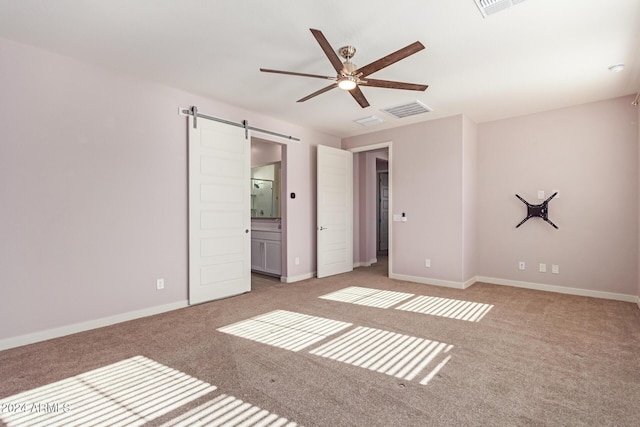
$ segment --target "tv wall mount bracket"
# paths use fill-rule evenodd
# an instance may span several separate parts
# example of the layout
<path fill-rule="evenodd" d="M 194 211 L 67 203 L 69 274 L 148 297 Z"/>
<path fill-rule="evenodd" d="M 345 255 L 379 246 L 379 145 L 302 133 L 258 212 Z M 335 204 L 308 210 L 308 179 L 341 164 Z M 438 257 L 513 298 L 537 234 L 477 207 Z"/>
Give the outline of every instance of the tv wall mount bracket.
<path fill-rule="evenodd" d="M 542 203 L 537 205 L 533 205 L 529 203 L 517 194 L 516 193 L 516 197 L 524 203 L 527 207 L 527 216 L 515 227 L 518 228 L 529 219 L 533 217 L 539 217 L 548 223 L 556 229 L 559 229 L 552 221 L 548 219 L 548 203 L 559 193 L 555 192 L 548 198 Z"/>

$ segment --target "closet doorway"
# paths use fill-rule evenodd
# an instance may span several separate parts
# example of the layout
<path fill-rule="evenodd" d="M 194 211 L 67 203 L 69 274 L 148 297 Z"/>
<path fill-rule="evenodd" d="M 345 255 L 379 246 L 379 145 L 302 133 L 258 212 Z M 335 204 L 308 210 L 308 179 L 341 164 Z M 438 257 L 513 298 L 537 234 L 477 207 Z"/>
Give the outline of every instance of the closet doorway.
<path fill-rule="evenodd" d="M 393 206 L 392 201 L 393 190 L 392 185 L 392 141 L 352 148 L 348 150 L 354 153 L 354 267 L 374 267 L 387 277 L 393 272 L 393 229 L 390 219 Z M 380 180 L 382 176 L 383 181 L 381 186 Z"/>

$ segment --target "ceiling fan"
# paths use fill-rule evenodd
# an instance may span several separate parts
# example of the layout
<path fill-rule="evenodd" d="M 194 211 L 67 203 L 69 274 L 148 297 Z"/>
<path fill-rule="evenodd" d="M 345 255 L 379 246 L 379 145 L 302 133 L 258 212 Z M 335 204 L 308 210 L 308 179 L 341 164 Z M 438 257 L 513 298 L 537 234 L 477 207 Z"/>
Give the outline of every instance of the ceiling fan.
<path fill-rule="evenodd" d="M 358 86 L 364 86 L 421 91 L 425 91 L 429 86 L 425 85 L 367 78 L 370 75 L 403 59 L 425 48 L 423 44 L 417 41 L 369 64 L 359 68 L 351 60 L 357 51 L 354 46 L 344 46 L 337 50 L 346 61 L 342 62 L 321 31 L 314 29 L 310 30 L 338 74 L 335 77 L 260 68 L 260 72 L 274 73 L 316 78 L 335 81 L 332 84 L 296 101 L 303 102 L 337 87 L 349 92 L 359 105 L 364 108 L 370 105 Z"/>

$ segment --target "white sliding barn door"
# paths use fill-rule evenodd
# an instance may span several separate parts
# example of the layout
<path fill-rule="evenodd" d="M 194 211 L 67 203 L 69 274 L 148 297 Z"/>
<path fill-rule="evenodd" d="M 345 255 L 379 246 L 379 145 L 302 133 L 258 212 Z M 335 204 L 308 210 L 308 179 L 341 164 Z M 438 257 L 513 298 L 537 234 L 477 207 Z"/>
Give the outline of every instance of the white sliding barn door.
<path fill-rule="evenodd" d="M 317 277 L 321 278 L 332 275 L 353 271 L 353 156 L 351 152 L 325 146 L 319 145 L 317 155 Z"/>
<path fill-rule="evenodd" d="M 191 305 L 251 291 L 250 260 L 250 141 L 245 138 L 245 129 L 201 118 L 197 118 L 197 129 L 193 127 L 193 117 L 189 116 L 189 298 Z"/>

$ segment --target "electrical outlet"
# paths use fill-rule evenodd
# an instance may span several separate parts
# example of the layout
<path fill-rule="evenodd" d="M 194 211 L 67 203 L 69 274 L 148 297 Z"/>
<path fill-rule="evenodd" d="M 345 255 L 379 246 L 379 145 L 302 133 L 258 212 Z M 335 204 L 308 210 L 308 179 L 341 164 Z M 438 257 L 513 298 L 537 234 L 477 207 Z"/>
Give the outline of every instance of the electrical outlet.
<path fill-rule="evenodd" d="M 159 278 L 158 280 L 157 278 L 156 286 L 157 290 L 161 290 L 164 289 L 164 280 L 163 278 Z"/>
<path fill-rule="evenodd" d="M 555 274 L 559 274 L 559 265 L 554 265 L 556 264 L 552 265 L 552 273 Z"/>
<path fill-rule="evenodd" d="M 294 261 L 295 265 L 299 265 L 300 264 L 300 260 L 299 257 L 295 257 L 295 260 Z"/>
<path fill-rule="evenodd" d="M 525 268 L 526 266 L 524 261 L 520 261 L 518 265 L 519 270 L 525 270 Z"/>
<path fill-rule="evenodd" d="M 425 259 L 425 266 L 426 268 L 430 268 L 431 266 L 431 260 L 429 259 Z"/>
<path fill-rule="evenodd" d="M 546 268 L 546 264 L 542 263 L 540 263 L 539 266 L 539 272 L 541 272 L 546 273 L 547 269 Z"/>

